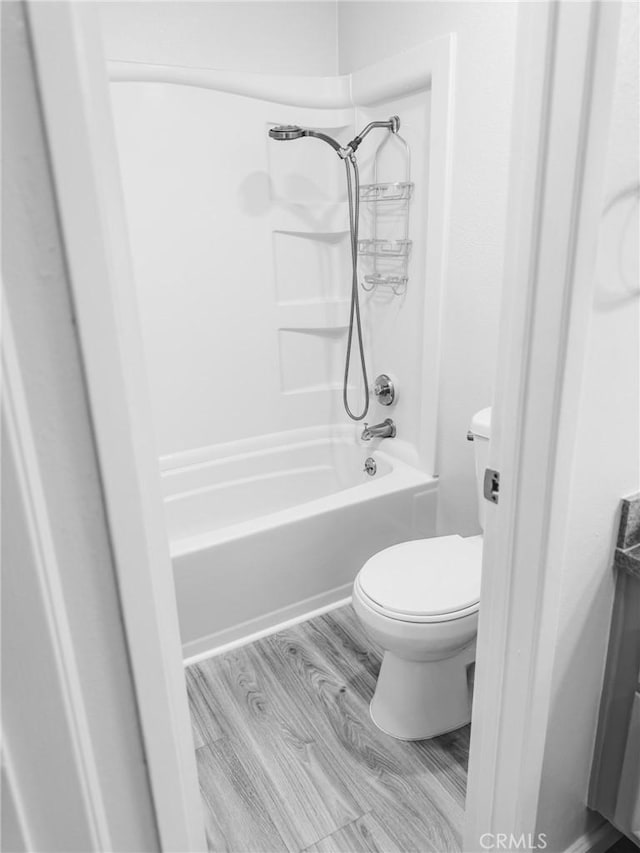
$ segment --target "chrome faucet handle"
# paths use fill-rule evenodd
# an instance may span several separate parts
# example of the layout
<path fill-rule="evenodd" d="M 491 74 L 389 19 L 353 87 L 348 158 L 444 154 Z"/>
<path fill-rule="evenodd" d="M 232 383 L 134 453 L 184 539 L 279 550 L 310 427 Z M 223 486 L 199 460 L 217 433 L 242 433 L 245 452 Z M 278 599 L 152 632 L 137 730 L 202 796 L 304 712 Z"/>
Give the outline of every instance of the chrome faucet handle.
<path fill-rule="evenodd" d="M 394 403 L 396 392 L 393 381 L 388 375 L 383 373 L 377 376 L 374 382 L 374 394 L 378 399 L 379 403 L 386 407 Z"/>

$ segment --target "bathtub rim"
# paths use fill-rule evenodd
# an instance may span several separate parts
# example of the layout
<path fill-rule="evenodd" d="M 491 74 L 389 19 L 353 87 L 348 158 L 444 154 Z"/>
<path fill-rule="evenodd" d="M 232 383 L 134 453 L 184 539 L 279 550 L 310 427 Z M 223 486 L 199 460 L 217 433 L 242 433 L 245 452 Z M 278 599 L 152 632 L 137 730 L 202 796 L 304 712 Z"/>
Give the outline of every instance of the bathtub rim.
<path fill-rule="evenodd" d="M 254 454 L 259 454 L 304 444 L 330 440 L 351 442 L 364 452 L 368 449 L 378 449 L 384 440 L 379 439 L 364 443 L 359 437 L 360 429 L 349 424 L 325 424 L 309 427 L 304 427 L 262 434 L 232 441 L 209 445 L 159 456 L 160 475 L 163 480 L 188 468 Z M 417 452 L 414 446 L 401 438 L 395 437 L 391 446 L 384 444 L 385 452 L 391 457 L 418 469 L 421 468 Z"/>
<path fill-rule="evenodd" d="M 373 454 L 383 458 L 390 466 L 391 470 L 376 481 L 364 482 L 312 500 L 243 521 L 227 525 L 216 530 L 212 530 L 170 541 L 169 548 L 172 560 L 181 557 L 240 538 L 253 535 L 273 528 L 296 523 L 317 515 L 322 515 L 358 503 L 365 502 L 403 491 L 408 488 L 422 487 L 426 491 L 436 490 L 438 486 L 438 477 L 426 474 L 378 450 Z"/>

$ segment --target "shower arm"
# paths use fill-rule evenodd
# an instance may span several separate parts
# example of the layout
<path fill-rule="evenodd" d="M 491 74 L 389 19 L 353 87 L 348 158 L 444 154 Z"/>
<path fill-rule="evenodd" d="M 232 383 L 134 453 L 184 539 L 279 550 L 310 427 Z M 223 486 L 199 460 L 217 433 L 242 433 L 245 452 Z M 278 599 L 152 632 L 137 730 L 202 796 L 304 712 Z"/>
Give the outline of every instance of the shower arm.
<path fill-rule="evenodd" d="M 340 146 L 333 138 L 319 131 L 304 128 L 301 135 L 321 139 L 330 145 L 336 152 L 341 159 L 352 158 L 365 137 L 374 129 L 379 128 L 387 129 L 394 133 L 398 132 L 400 125 L 400 120 L 398 116 L 392 116 L 389 120 L 379 121 L 372 121 L 350 142 L 344 147 Z"/>
<path fill-rule="evenodd" d="M 344 150 L 347 152 L 346 156 L 352 156 L 369 132 L 376 128 L 384 128 L 388 129 L 393 133 L 397 133 L 400 126 L 400 120 L 398 116 L 392 116 L 389 120 L 383 121 L 372 121 L 349 143 Z"/>

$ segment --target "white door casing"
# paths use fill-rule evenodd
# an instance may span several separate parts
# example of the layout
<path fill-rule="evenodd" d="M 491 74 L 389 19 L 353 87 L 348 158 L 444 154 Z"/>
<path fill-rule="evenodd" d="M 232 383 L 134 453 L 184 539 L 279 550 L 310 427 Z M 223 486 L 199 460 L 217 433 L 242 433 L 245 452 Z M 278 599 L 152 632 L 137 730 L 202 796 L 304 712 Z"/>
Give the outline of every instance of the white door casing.
<path fill-rule="evenodd" d="M 570 3 L 526 4 L 520 9 L 510 189 L 510 206 L 496 390 L 489 466 L 501 474 L 499 505 L 488 505 L 483 562 L 483 574 L 464 849 L 478 850 L 482 833 L 535 834 L 546 732 L 548 727 L 563 551 L 565 543 L 567 500 L 572 464 L 572 449 L 592 296 L 610 105 L 615 69 L 619 15 L 619 4 Z"/>
<path fill-rule="evenodd" d="M 81 347 L 122 610 L 161 848 L 168 851 L 205 850 L 206 846 L 180 648 L 179 632 L 150 415 L 146 396 L 143 361 L 117 159 L 110 114 L 105 63 L 93 3 L 29 3 L 28 17 L 74 306 Z"/>

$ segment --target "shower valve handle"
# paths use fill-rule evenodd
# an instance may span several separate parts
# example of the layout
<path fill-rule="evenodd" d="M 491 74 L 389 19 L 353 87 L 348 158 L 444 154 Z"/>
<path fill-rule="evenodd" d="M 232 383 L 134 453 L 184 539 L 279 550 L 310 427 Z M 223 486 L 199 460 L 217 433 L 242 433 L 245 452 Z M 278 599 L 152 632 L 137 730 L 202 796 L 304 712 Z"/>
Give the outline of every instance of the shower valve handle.
<path fill-rule="evenodd" d="M 395 401 L 396 391 L 393 380 L 386 374 L 381 374 L 376 377 L 373 390 L 376 397 L 381 405 L 387 406 L 391 405 Z"/>

